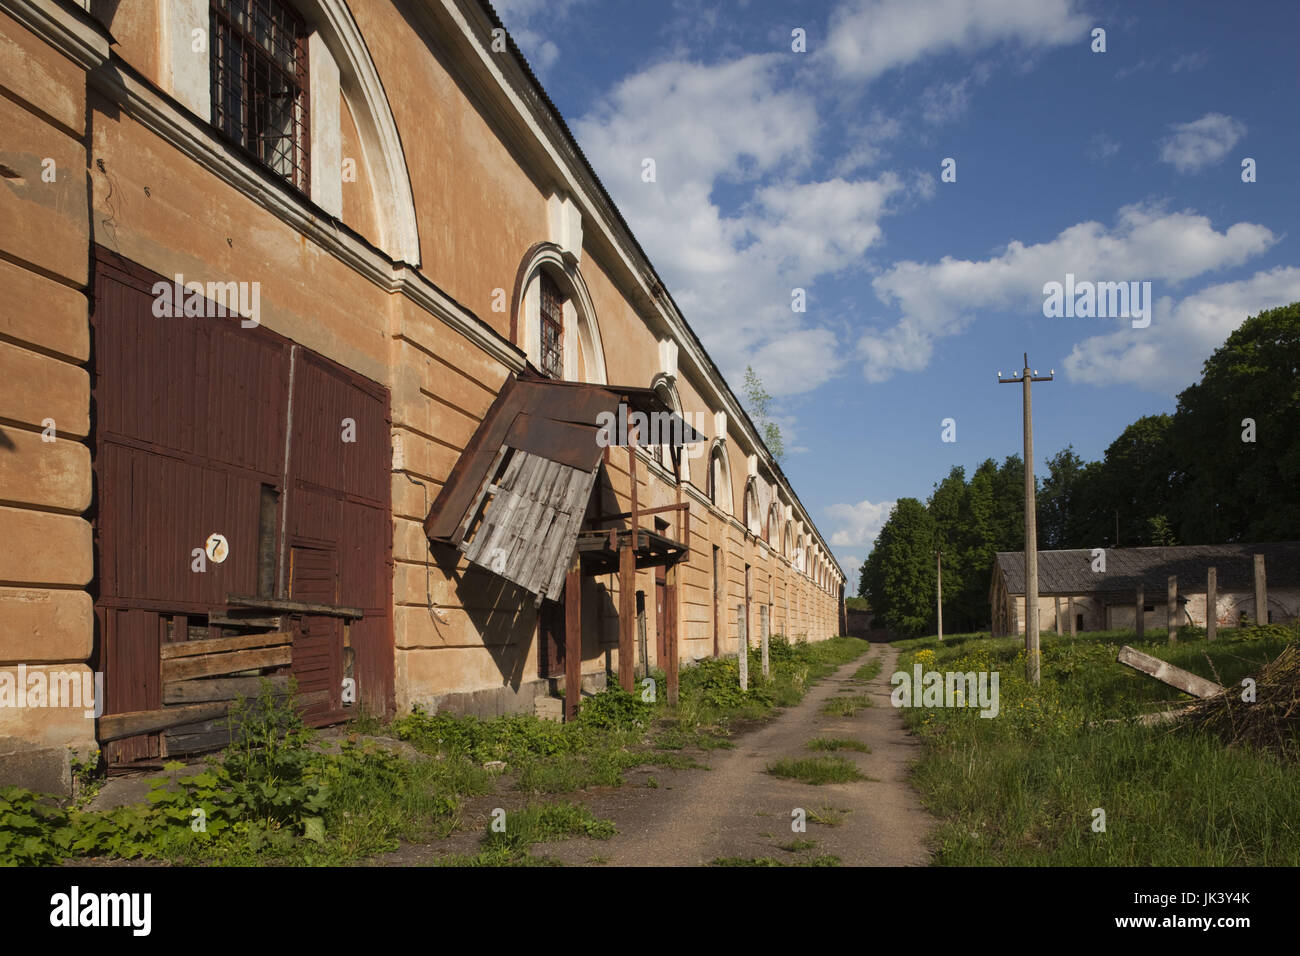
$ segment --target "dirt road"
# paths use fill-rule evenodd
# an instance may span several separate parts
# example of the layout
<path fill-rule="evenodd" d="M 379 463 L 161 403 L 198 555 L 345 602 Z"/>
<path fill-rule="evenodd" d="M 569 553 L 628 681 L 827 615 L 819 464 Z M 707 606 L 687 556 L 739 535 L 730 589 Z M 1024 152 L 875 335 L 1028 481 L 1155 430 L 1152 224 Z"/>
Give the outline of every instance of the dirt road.
<path fill-rule="evenodd" d="M 765 726 L 740 738 L 734 750 L 716 751 L 702 758 L 711 770 L 654 771 L 658 789 L 635 786 L 646 774 L 629 775 L 629 787 L 585 799 L 600 816 L 612 818 L 619 831 L 610 841 L 572 841 L 535 846 L 533 852 L 577 864 L 596 861 L 604 865 L 660 866 L 703 865 L 719 858 L 765 858 L 793 864 L 826 855 L 837 856 L 843 865 L 926 865 L 930 857 L 925 841 L 933 821 L 906 780 L 906 768 L 920 744 L 904 731 L 899 711 L 890 705 L 888 677 L 894 670 L 898 651 L 887 645 L 877 645 L 871 653 L 883 657 L 881 672 L 865 686 L 851 678 L 868 656 L 846 665 L 811 689 L 802 702 Z M 846 737 L 868 744 L 871 752 L 840 751 L 870 779 L 844 783 L 811 785 L 767 774 L 766 766 L 782 757 L 804 758 L 822 755 L 806 746 L 817 737 Z M 865 691 L 874 704 L 849 717 L 827 715 L 822 709 L 829 699 Z M 806 832 L 792 831 L 792 810 L 808 811 Z M 814 811 L 840 823 L 834 826 L 814 822 Z"/>

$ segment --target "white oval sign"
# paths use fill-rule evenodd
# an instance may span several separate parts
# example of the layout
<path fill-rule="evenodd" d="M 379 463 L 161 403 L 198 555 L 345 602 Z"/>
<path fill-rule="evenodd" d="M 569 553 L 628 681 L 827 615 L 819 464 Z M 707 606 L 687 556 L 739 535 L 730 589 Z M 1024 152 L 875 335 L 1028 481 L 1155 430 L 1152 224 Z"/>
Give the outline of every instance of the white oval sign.
<path fill-rule="evenodd" d="M 209 559 L 215 563 L 220 564 L 227 558 L 229 551 L 229 546 L 225 537 L 218 533 L 213 533 L 207 539 L 205 545 L 205 551 Z"/>

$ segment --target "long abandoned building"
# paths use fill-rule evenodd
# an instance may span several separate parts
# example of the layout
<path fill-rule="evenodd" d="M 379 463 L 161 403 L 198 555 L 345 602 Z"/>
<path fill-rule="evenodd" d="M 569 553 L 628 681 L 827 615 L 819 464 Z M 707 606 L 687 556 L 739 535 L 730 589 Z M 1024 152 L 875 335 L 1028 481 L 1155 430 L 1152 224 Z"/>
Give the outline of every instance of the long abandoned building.
<path fill-rule="evenodd" d="M 840 633 L 844 576 L 793 489 L 660 279 L 489 4 L 475 0 L 83 0 L 0 0 L 0 386 L 0 781 L 66 788 L 69 747 L 122 765 L 220 746 L 228 702 L 266 676 L 285 686 L 291 675 L 314 723 L 424 709 L 533 712 L 564 682 L 600 685 L 608 672 L 630 685 L 633 667 L 663 667 L 672 693 L 678 662 L 734 653 L 766 631 L 815 641 Z"/>
<path fill-rule="evenodd" d="M 1172 593 L 1173 624 L 1208 627 L 1212 616 L 1215 627 L 1235 627 L 1255 621 L 1279 623 L 1300 618 L 1300 542 L 1039 551 L 1039 616 L 1041 629 L 1062 633 L 1129 628 L 1160 631 L 1169 625 Z M 992 636 L 1025 633 L 1025 563 L 1023 551 L 997 553 L 990 586 Z"/>

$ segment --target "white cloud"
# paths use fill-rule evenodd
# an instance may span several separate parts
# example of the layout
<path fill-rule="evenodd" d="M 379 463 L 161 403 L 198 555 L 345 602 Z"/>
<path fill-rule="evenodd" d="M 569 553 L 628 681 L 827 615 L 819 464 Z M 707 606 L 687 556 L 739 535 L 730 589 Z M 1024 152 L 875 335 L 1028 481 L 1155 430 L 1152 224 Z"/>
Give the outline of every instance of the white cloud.
<path fill-rule="evenodd" d="M 975 262 L 946 257 L 936 263 L 898 262 L 872 282 L 878 299 L 902 313 L 894 326 L 867 332 L 857 346 L 868 381 L 884 381 L 897 371 L 918 371 L 928 364 L 935 340 L 962 331 L 982 308 L 1022 309 L 1041 316 L 1043 284 L 1063 280 L 1067 272 L 1091 281 L 1158 280 L 1177 282 L 1240 263 L 1267 250 L 1277 239 L 1262 225 L 1240 222 L 1219 233 L 1207 218 L 1190 211 L 1169 213 L 1161 205 L 1139 204 L 1121 208 L 1113 228 L 1091 221 L 1073 225 L 1048 242 L 1030 245 L 1013 240 L 997 257 Z"/>
<path fill-rule="evenodd" d="M 969 77 L 958 81 L 937 83 L 927 87 L 921 94 L 922 117 L 924 121 L 933 125 L 941 125 L 964 113 L 969 102 Z"/>
<path fill-rule="evenodd" d="M 1181 173 L 1196 172 L 1222 159 L 1246 133 L 1246 127 L 1239 121 L 1221 113 L 1209 113 L 1193 122 L 1171 125 L 1172 134 L 1160 142 L 1160 160 L 1171 164 Z"/>
<path fill-rule="evenodd" d="M 1092 24 L 1087 18 L 1074 12 L 1072 0 L 846 0 L 830 16 L 826 53 L 840 75 L 859 80 L 871 80 L 894 68 L 903 66 L 929 56 L 952 52 L 968 54 L 1004 42 L 1016 42 L 1026 46 L 1055 46 L 1081 39 Z"/>
<path fill-rule="evenodd" d="M 841 367 L 843 349 L 835 334 L 790 306 L 792 289 L 805 289 L 812 315 L 813 285 L 819 277 L 861 264 L 862 254 L 881 240 L 880 220 L 891 212 L 891 201 L 911 191 L 899 177 L 889 172 L 870 178 L 798 181 L 812 161 L 817 125 L 817 107 L 809 94 L 783 86 L 785 57 L 765 53 L 712 65 L 677 61 L 658 64 L 624 80 L 574 127 L 580 142 L 687 317 L 730 379 L 752 361 L 770 393 L 778 397 L 817 388 Z M 746 199 L 724 212 L 715 193 L 721 188 L 754 184 Z M 656 181 L 642 182 L 642 160 L 655 159 Z"/>
<path fill-rule="evenodd" d="M 543 34 L 542 29 L 552 29 L 566 17 L 571 8 L 586 0 L 496 0 L 493 4 L 511 37 L 519 47 L 535 72 L 543 76 L 558 59 L 560 54 L 559 46 Z"/>
<path fill-rule="evenodd" d="M 860 578 L 860 571 L 863 561 L 855 555 L 842 555 L 836 554 L 835 556 L 846 577 L 845 590 L 845 597 L 852 597 L 857 595 Z"/>
<path fill-rule="evenodd" d="M 1088 157 L 1094 161 L 1104 162 L 1119 152 L 1122 144 L 1103 132 L 1098 132 L 1091 137 L 1088 150 Z"/>
<path fill-rule="evenodd" d="M 1125 328 L 1086 339 L 1076 344 L 1062 365 L 1073 380 L 1095 385 L 1130 385 L 1164 394 L 1174 394 L 1199 379 L 1202 363 L 1246 318 L 1267 309 L 1300 300 L 1300 267 L 1279 267 L 1239 281 L 1210 286 L 1175 302 L 1169 297 L 1162 297 L 1156 304 L 1150 328 L 1142 329 Z"/>
<path fill-rule="evenodd" d="M 833 174 L 841 177 L 848 176 L 860 169 L 869 168 L 877 164 L 886 155 L 885 144 L 899 137 L 903 130 L 903 124 L 896 115 L 886 116 L 881 110 L 875 109 L 867 121 L 850 126 L 846 131 L 847 148 L 834 165 Z"/>
<path fill-rule="evenodd" d="M 894 500 L 874 503 L 867 499 L 854 504 L 846 503 L 833 504 L 827 510 L 827 514 L 838 526 L 831 536 L 830 543 L 833 547 L 871 548 L 876 537 L 887 520 L 895 504 Z"/>

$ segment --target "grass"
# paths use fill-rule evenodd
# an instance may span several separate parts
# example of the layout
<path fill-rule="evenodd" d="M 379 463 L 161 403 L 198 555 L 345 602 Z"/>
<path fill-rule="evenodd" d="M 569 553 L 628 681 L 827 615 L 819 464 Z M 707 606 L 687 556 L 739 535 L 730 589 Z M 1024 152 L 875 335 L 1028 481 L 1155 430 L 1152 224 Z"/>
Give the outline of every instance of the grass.
<path fill-rule="evenodd" d="M 768 765 L 766 771 L 772 775 L 814 785 L 849 782 L 866 779 L 851 762 L 842 757 L 815 757 L 811 758 L 782 758 Z"/>
<path fill-rule="evenodd" d="M 588 808 L 580 804 L 562 802 L 553 804 L 533 805 L 507 813 L 490 822 L 482 839 L 480 852 L 473 855 L 449 855 L 437 861 L 443 866 L 512 866 L 557 865 L 555 861 L 542 857 L 533 857 L 530 851 L 533 845 L 583 837 L 604 840 L 613 836 L 616 831 L 612 821 L 596 818 Z"/>
<path fill-rule="evenodd" d="M 850 810 L 843 810 L 827 806 L 816 808 L 809 808 L 807 812 L 809 822 L 828 827 L 836 827 L 841 826 Z"/>
<path fill-rule="evenodd" d="M 870 746 L 860 741 L 842 738 L 828 738 L 824 737 L 811 740 L 807 745 L 810 749 L 822 751 L 837 751 L 846 750 L 865 753 L 871 753 Z"/>
<path fill-rule="evenodd" d="M 883 662 L 879 656 L 877 656 L 858 667 L 853 676 L 853 680 L 861 682 L 869 682 L 879 675 Z"/>
<path fill-rule="evenodd" d="M 779 845 L 779 849 L 792 853 L 797 853 L 814 848 L 818 845 L 817 841 L 803 839 L 799 839 L 786 844 Z"/>
<path fill-rule="evenodd" d="M 844 717 L 853 717 L 860 710 L 874 705 L 869 696 L 865 694 L 858 694 L 851 697 L 840 697 L 829 699 L 823 707 L 823 712 L 829 715 Z"/>
<path fill-rule="evenodd" d="M 1124 643 L 1230 687 L 1255 674 L 1286 645 L 1300 641 L 1300 628 L 1275 626 L 1222 631 L 1213 644 L 1187 630 L 1173 646 L 1161 635 L 1138 645 L 1133 631 L 1085 633 L 1072 638 L 1043 634 L 1042 682 L 1037 688 L 1025 682 L 1023 639 L 965 635 L 900 642 L 902 671 L 920 662 L 927 671 L 996 671 L 1001 675 L 999 716 L 985 720 L 972 708 L 908 708 L 903 717 L 926 745 L 913 777 L 927 806 L 944 821 L 936 832 L 936 863 L 943 865 L 1164 866 L 1300 866 L 1300 776 L 1294 763 L 1249 747 L 1230 747 L 1211 735 L 1177 724 L 1145 726 L 1131 718 L 1187 702 L 1188 696 L 1114 661 Z M 1105 809 L 1106 831 L 1093 832 L 1093 809 Z"/>

